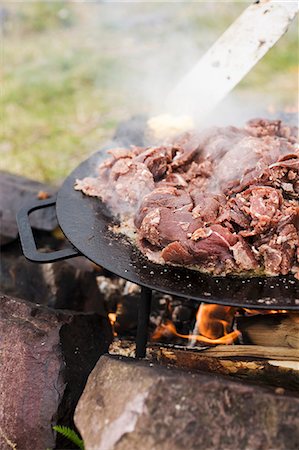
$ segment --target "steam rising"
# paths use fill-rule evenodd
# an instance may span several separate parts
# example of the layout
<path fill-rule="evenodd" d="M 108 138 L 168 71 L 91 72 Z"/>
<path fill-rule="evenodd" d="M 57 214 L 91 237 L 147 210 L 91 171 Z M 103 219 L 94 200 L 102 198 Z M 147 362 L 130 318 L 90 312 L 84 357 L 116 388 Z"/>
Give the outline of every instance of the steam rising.
<path fill-rule="evenodd" d="M 97 41 L 99 54 L 102 47 L 109 51 L 116 64 L 116 68 L 112 66 L 109 74 L 116 88 L 116 95 L 123 92 L 123 117 L 128 118 L 136 114 L 146 114 L 149 118 L 166 113 L 175 113 L 167 108 L 166 99 L 176 85 L 196 65 L 203 55 L 248 6 L 250 2 L 162 2 L 158 3 L 144 2 L 139 3 L 106 1 L 89 7 L 77 5 L 81 12 L 89 15 L 86 25 L 86 30 L 93 42 Z M 231 125 L 242 126 L 246 120 L 256 116 L 265 116 L 265 111 L 272 100 L 259 93 L 244 97 L 242 90 L 237 89 L 204 121 L 196 124 L 201 128 L 211 125 Z M 101 39 L 101 28 L 105 28 L 104 39 Z M 253 70 L 258 72 L 263 63 L 261 63 Z M 180 111 L 180 104 L 177 113 L 186 115 L 186 111 Z M 199 105 L 201 98 L 195 98 Z M 190 86 L 191 91 L 195 91 L 194 86 Z"/>

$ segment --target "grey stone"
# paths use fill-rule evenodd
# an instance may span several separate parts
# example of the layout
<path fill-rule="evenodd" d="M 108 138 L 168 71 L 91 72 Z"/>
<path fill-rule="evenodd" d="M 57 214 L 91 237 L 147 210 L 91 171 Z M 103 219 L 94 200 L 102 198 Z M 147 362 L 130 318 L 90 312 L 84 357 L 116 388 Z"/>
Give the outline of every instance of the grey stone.
<path fill-rule="evenodd" d="M 107 316 L 103 299 L 103 295 L 99 291 L 96 280 L 96 275 L 98 271 L 95 265 L 83 257 L 78 257 L 68 260 L 44 264 L 37 264 L 29 261 L 24 257 L 20 248 L 16 241 L 5 246 L 1 252 L 0 275 L 0 291 L 5 294 L 24 299 L 38 304 L 42 304 L 57 309 L 68 309 L 77 311 L 92 312 L 96 312 L 104 316 Z M 41 240 L 44 246 L 47 244 L 45 235 Z"/>
<path fill-rule="evenodd" d="M 52 428 L 57 422 L 73 427 L 72 419 L 75 407 L 85 385 L 88 376 L 102 353 L 106 352 L 112 339 L 111 327 L 107 320 L 95 314 L 85 314 L 57 311 L 14 298 L 0 295 L 0 450 L 10 450 L 7 439 L 16 444 L 18 450 L 43 450 L 54 447 L 56 438 Z"/>
<path fill-rule="evenodd" d="M 216 374 L 194 373 L 127 358 L 102 356 L 89 377 L 87 384 L 75 411 L 75 423 L 84 439 L 86 450 L 215 450 L 294 450 L 299 448 L 299 398 L 270 389 L 229 380 Z"/>
<path fill-rule="evenodd" d="M 0 216 L 1 220 L 0 241 L 0 245 L 6 244 L 16 239 L 18 232 L 16 221 L 16 213 L 25 205 L 38 202 L 38 196 L 41 191 L 50 197 L 55 194 L 56 189 L 46 184 L 31 180 L 24 177 L 4 172 L 0 172 Z M 57 226 L 56 214 L 54 208 L 46 208 L 31 214 L 31 224 L 35 229 L 51 231 Z"/>

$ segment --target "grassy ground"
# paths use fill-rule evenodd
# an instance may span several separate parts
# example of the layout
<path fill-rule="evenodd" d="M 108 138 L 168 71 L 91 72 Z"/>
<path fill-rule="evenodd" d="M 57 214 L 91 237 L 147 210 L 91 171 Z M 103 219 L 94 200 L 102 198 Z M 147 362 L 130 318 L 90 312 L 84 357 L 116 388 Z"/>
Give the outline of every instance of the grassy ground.
<path fill-rule="evenodd" d="M 136 113 L 152 111 L 158 104 L 164 93 L 174 84 L 246 6 L 242 2 L 220 3 L 210 2 L 188 3 L 72 3 L 58 1 L 52 2 L 4 3 L 0 12 L 3 36 L 1 77 L 3 82 L 1 119 L 0 168 L 37 179 L 55 182 L 62 180 L 79 162 L 96 149 L 112 135 L 117 123 Z M 267 104 L 271 103 L 278 108 L 293 106 L 298 92 L 297 63 L 298 38 L 295 25 L 237 89 L 247 99 L 254 93 Z"/>

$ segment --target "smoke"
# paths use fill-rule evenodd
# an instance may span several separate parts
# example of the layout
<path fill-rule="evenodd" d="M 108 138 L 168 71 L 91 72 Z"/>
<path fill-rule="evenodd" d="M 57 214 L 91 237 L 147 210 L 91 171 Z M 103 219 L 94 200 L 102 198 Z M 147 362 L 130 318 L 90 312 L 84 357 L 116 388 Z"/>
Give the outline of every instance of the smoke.
<path fill-rule="evenodd" d="M 80 16 L 86 15 L 85 20 L 86 33 L 89 37 L 87 45 L 92 41 L 97 43 L 97 52 L 110 55 L 114 62 L 109 75 L 108 83 L 115 88 L 116 95 L 120 93 L 124 101 L 123 107 L 127 112 L 127 117 L 137 114 L 146 114 L 151 117 L 165 112 L 165 102 L 169 94 L 176 85 L 197 62 L 207 50 L 246 6 L 234 2 L 234 7 L 230 8 L 229 4 L 214 2 L 181 2 L 138 3 L 128 2 L 102 2 L 98 4 L 92 4 L 88 6 L 77 5 Z"/>
<path fill-rule="evenodd" d="M 104 31 L 103 39 L 98 42 L 98 52 L 102 48 L 109 49 L 117 61 L 117 68 L 112 69 L 110 76 L 114 83 L 116 89 L 122 92 L 125 103 L 123 106 L 129 117 L 135 114 L 145 114 L 152 117 L 169 111 L 165 102 L 168 96 L 177 84 L 196 64 L 208 49 L 237 17 L 241 14 L 248 5 L 246 2 L 158 2 L 144 2 L 140 3 L 126 2 L 106 2 L 92 6 L 93 11 L 88 20 L 88 26 L 98 31 Z M 252 117 L 267 114 L 267 108 L 272 98 L 259 92 L 244 94 L 245 90 L 235 89 L 200 126 L 233 124 L 239 126 Z M 92 38 L 98 39 L 96 32 Z M 199 105 L 201 99 L 197 98 Z"/>
<path fill-rule="evenodd" d="M 151 119 L 164 113 L 174 113 L 167 108 L 166 100 L 176 85 L 198 62 L 203 55 L 244 10 L 251 3 L 243 2 L 118 2 L 108 1 L 87 5 L 77 4 L 80 15 L 85 17 L 85 33 L 87 37 L 87 45 L 96 43 L 96 52 L 110 56 L 106 82 L 107 90 L 114 91 L 111 102 L 116 99 L 118 111 L 117 118 L 126 120 L 135 115 L 143 115 Z M 242 126 L 253 117 L 271 117 L 268 107 L 272 104 L 277 91 L 263 91 L 270 83 L 266 86 L 255 82 L 256 90 L 249 89 L 246 85 L 248 77 L 222 101 L 212 113 L 199 123 L 193 116 L 195 126 L 200 129 L 214 125 L 219 126 L 233 125 Z M 249 78 L 263 71 L 263 59 L 253 70 Z M 296 33 L 296 23 L 288 33 Z M 191 124 L 186 116 L 182 122 Z M 103 79 L 99 78 L 98 83 L 103 83 Z M 103 71 L 103 67 L 99 67 L 99 72 Z M 196 99 L 199 105 L 202 99 Z M 281 39 L 287 40 L 287 36 Z M 277 76 L 277 70 L 273 76 Z M 286 74 L 286 78 L 292 75 Z"/>

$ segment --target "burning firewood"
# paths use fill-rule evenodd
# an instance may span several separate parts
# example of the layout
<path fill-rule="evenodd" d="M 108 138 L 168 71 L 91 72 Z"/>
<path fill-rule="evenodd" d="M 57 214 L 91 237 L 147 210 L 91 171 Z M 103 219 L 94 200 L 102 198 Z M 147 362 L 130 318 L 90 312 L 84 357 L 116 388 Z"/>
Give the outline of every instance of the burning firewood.
<path fill-rule="evenodd" d="M 260 346 L 287 347 L 299 349 L 299 313 L 289 313 L 287 314 L 276 314 L 260 315 L 245 317 L 237 317 L 237 328 L 241 331 L 244 343 L 254 344 Z"/>

